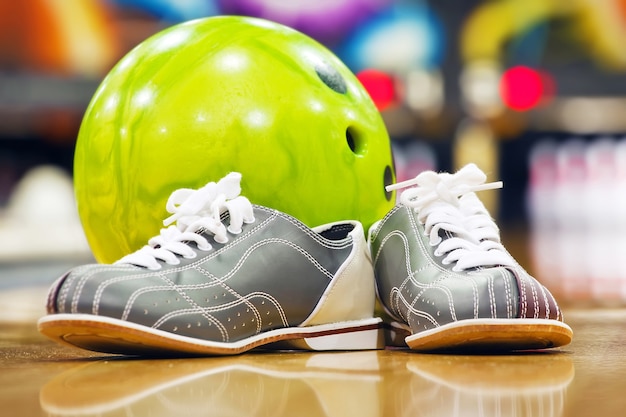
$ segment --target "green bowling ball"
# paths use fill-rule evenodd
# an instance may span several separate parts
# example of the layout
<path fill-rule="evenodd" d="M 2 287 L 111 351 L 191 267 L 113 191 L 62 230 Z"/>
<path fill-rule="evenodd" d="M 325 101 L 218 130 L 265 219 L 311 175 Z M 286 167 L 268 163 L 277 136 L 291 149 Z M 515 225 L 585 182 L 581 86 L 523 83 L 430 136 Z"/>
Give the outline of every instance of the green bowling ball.
<path fill-rule="evenodd" d="M 219 16 L 190 21 L 165 29 L 141 43 L 118 62 L 98 87 L 84 115 L 77 140 L 74 161 L 75 190 L 79 213 L 88 241 L 97 261 L 110 263 L 141 247 L 163 227 L 162 220 L 169 216 L 164 208 L 169 195 L 178 188 L 198 188 L 210 181 L 217 181 L 232 170 L 242 173 L 242 193 L 254 203 L 274 208 L 293 215 L 311 227 L 343 219 L 358 219 L 366 229 L 394 206 L 395 196 L 384 189 L 394 178 L 390 140 L 381 116 L 365 90 L 351 72 L 334 54 L 312 39 L 293 29 L 262 19 L 228 16 Z"/>

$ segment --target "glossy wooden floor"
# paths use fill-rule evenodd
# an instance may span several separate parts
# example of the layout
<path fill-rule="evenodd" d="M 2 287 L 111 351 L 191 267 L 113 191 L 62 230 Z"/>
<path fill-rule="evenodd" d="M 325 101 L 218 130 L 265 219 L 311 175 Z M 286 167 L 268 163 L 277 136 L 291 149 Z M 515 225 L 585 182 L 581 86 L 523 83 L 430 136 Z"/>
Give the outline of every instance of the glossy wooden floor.
<path fill-rule="evenodd" d="M 141 360 L 106 356 L 57 345 L 44 339 L 36 332 L 34 323 L 0 324 L 0 416 L 32 416 L 273 416 L 381 417 L 404 416 L 474 416 L 609 417 L 626 415 L 626 310 L 566 310 L 566 319 L 575 331 L 574 342 L 567 347 L 549 352 L 498 356 L 422 354 L 400 350 L 316 353 L 249 353 L 234 357 Z"/>

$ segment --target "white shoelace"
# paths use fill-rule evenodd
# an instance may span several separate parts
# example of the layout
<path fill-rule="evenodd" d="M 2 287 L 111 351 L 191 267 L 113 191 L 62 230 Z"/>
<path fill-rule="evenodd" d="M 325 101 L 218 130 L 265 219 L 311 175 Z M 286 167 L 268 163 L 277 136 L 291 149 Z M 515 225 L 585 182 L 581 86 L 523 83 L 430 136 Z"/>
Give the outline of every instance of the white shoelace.
<path fill-rule="evenodd" d="M 189 189 L 178 189 L 171 194 L 166 205 L 166 210 L 173 214 L 162 222 L 167 227 L 161 229 L 160 234 L 150 239 L 147 245 L 117 261 L 116 264 L 132 264 L 155 270 L 161 268 L 158 259 L 174 266 L 180 263 L 179 257 L 190 259 L 197 257 L 197 252 L 187 243 L 195 242 L 200 251 L 210 251 L 213 247 L 202 233 L 210 233 L 214 235 L 214 240 L 219 243 L 229 242 L 227 232 L 234 234 L 241 234 L 243 223 L 249 223 L 254 222 L 253 208 L 249 200 L 245 197 L 239 195 L 241 191 L 240 183 L 241 173 L 232 172 L 216 183 L 212 182 L 197 190 Z M 230 218 L 228 228 L 221 222 L 221 215 L 228 210 Z"/>
<path fill-rule="evenodd" d="M 400 202 L 406 206 L 414 208 L 429 237 L 430 244 L 437 247 L 434 253 L 438 256 L 445 256 L 442 261 L 445 264 L 455 263 L 453 270 L 460 271 L 480 267 L 486 267 L 498 265 L 512 266 L 516 263 L 501 244 L 499 230 L 497 226 L 482 203 L 474 193 L 478 191 L 501 188 L 502 182 L 485 183 L 486 175 L 474 164 L 468 164 L 454 174 L 427 171 L 410 180 L 388 186 L 387 191 L 405 188 L 400 197 Z"/>

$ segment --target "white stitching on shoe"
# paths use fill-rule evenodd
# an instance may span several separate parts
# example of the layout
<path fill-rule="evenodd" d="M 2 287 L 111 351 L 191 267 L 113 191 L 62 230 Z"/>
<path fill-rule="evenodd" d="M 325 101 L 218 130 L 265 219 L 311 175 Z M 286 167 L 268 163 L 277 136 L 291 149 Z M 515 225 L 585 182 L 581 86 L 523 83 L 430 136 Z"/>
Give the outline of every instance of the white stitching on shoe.
<path fill-rule="evenodd" d="M 90 271 L 92 273 L 87 273 L 82 276 L 78 282 L 75 289 L 74 288 L 73 296 L 71 304 L 71 313 L 78 313 L 78 305 L 83 289 L 90 277 L 91 277 L 97 272 L 106 270 L 106 268 L 102 268 L 98 269 L 95 268 Z"/>
<path fill-rule="evenodd" d="M 228 333 L 225 326 L 218 320 L 214 317 L 206 313 L 206 311 L 196 303 L 177 285 L 169 279 L 164 275 L 159 275 L 160 278 L 169 284 L 169 287 L 178 293 L 193 307 L 190 311 L 198 312 L 210 322 L 214 323 L 219 330 L 221 334 L 224 341 L 228 341 Z M 159 323 L 162 321 L 165 322 L 167 314 L 164 316 L 151 327 L 156 328 L 160 327 Z M 182 310 L 175 310 L 178 311 L 184 311 Z"/>
<path fill-rule="evenodd" d="M 539 308 L 538 297 L 536 285 L 534 282 L 531 282 L 532 286 L 532 290 L 533 300 L 534 309 L 533 318 L 539 318 L 540 309 Z"/>
<path fill-rule="evenodd" d="M 82 270 L 87 268 L 83 267 L 78 267 L 67 276 L 64 281 L 60 283 L 61 287 L 59 291 L 57 304 L 58 312 L 61 313 L 65 313 L 65 306 L 69 292 L 69 287 L 76 277 Z"/>
<path fill-rule="evenodd" d="M 496 310 L 496 300 L 494 292 L 494 284 L 493 277 L 488 275 L 487 280 L 487 286 L 489 298 L 490 309 L 492 318 L 496 318 L 497 317 Z"/>
<path fill-rule="evenodd" d="M 549 318 L 550 314 L 550 307 L 549 303 L 548 296 L 544 287 L 540 285 L 540 288 L 544 301 L 546 312 L 545 318 Z"/>
<path fill-rule="evenodd" d="M 270 295 L 266 293 L 253 292 L 248 294 L 228 303 L 212 307 L 202 307 L 186 309 L 173 310 L 164 315 L 152 325 L 153 328 L 160 328 L 168 320 L 172 318 L 182 316 L 191 313 L 199 313 L 209 320 L 219 324 L 224 331 L 221 331 L 224 342 L 228 342 L 230 338 L 228 332 L 227 328 L 209 312 L 220 312 L 242 304 L 249 305 L 249 300 L 259 297 L 270 302 L 276 308 L 280 315 L 284 327 L 288 327 L 288 323 L 285 316 L 282 308 L 276 299 Z M 261 315 L 255 307 L 256 313 L 254 313 L 257 318 L 257 334 L 261 329 Z"/>
<path fill-rule="evenodd" d="M 139 273 L 134 275 L 130 275 L 114 277 L 100 283 L 94 297 L 94 314 L 98 314 L 99 305 L 102 294 L 108 286 L 123 281 L 144 278 L 148 276 L 155 276 L 154 271 L 139 269 Z M 194 262 L 190 263 L 178 268 L 172 268 L 167 271 L 170 273 L 176 273 L 191 269 L 198 269 L 202 274 L 205 271 L 197 268 L 201 264 L 214 257 L 218 256 L 227 248 L 223 247 L 212 253 L 200 258 Z M 231 242 L 230 247 L 246 242 L 244 241 L 257 232 L 257 231 L 273 221 L 278 216 L 272 215 L 260 223 L 255 224 L 255 226 L 242 235 L 240 235 L 236 241 Z M 99 269 L 99 271 L 104 271 L 108 270 L 115 271 L 119 271 L 119 267 L 123 265 L 116 265 L 116 268 L 106 269 Z"/>
<path fill-rule="evenodd" d="M 228 289 L 230 293 L 237 297 L 238 301 L 220 306 L 207 308 L 200 307 L 187 297 L 189 304 L 196 308 L 173 311 L 165 315 L 153 326 L 158 327 L 168 318 L 189 313 L 191 311 L 199 312 L 208 320 L 217 324 L 216 319 L 207 314 L 210 311 L 217 311 L 243 303 L 253 308 L 254 306 L 246 301 L 250 298 L 261 296 L 275 305 L 284 326 L 288 325 L 286 315 L 280 304 L 268 293 L 253 293 L 246 296 L 241 296 L 224 284 L 235 275 L 251 254 L 263 246 L 273 244 L 280 244 L 289 246 L 300 253 L 310 261 L 316 268 L 330 279 L 334 276 L 327 270 L 310 254 L 302 248 L 289 241 L 281 239 L 267 239 L 249 247 L 234 267 L 222 277 L 217 278 L 201 267 L 201 262 L 195 262 L 195 269 L 214 281 L 203 284 L 197 284 L 184 286 L 174 285 L 164 274 L 145 273 L 137 274 L 132 276 L 118 277 L 109 280 L 99 285 L 93 306 L 95 315 L 97 313 L 99 302 L 106 286 L 122 281 L 145 278 L 147 276 L 159 277 L 170 285 L 145 287 L 134 292 L 128 299 L 121 319 L 126 320 L 132 309 L 135 300 L 142 294 L 153 291 L 161 291 L 165 289 L 173 289 L 184 296 L 185 289 L 193 289 L 208 288 L 215 285 L 221 285 Z M 258 312 L 255 314 L 258 330 L 261 325 L 261 316 Z M 170 273 L 188 268 L 173 268 Z M 225 340 L 228 340 L 228 336 L 224 334 Z"/>
<path fill-rule="evenodd" d="M 514 307 L 512 303 L 513 295 L 511 284 L 509 280 L 505 278 L 506 270 L 501 270 L 502 282 L 504 282 L 504 286 L 506 298 L 506 304 L 507 318 L 514 318 Z"/>
<path fill-rule="evenodd" d="M 266 245 L 275 244 L 281 244 L 289 246 L 300 253 L 306 258 L 323 274 L 330 280 L 333 278 L 333 274 L 325 268 L 310 254 L 307 251 L 287 240 L 273 238 L 275 239 L 267 239 L 250 246 L 239 259 L 237 263 L 222 277 L 216 277 L 212 274 L 208 274 L 205 270 L 198 265 L 198 271 L 210 278 L 222 283 L 226 282 L 237 273 L 241 266 L 245 264 L 246 260 L 258 249 Z M 154 290 L 161 290 L 163 287 L 144 287 L 137 291 L 129 298 L 128 303 L 132 303 L 139 295 Z M 214 283 L 207 283 L 205 284 L 196 284 L 193 286 L 195 289 L 212 287 Z M 284 312 L 281 312 L 281 316 L 285 320 Z M 145 277 L 145 275 L 141 275 L 140 277 Z M 128 310 L 133 307 L 127 307 Z M 156 276 L 162 276 L 159 274 Z"/>
<path fill-rule="evenodd" d="M 518 285 L 520 290 L 520 317 L 524 317 L 527 315 L 528 307 L 528 303 L 526 291 L 526 285 L 525 280 L 522 280 L 518 279 L 518 283 L 521 283 L 521 285 Z"/>

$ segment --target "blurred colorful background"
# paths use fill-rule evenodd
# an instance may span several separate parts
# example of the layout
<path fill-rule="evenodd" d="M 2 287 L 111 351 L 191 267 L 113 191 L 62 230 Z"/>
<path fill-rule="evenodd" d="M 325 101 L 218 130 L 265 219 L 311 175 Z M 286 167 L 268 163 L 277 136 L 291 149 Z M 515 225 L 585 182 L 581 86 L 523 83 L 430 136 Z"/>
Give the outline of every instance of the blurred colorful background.
<path fill-rule="evenodd" d="M 427 169 L 454 171 L 469 162 L 476 162 L 493 180 L 504 180 L 504 189 L 481 195 L 501 227 L 505 243 L 518 260 L 564 301 L 580 305 L 609 306 L 626 305 L 626 269 L 619 261 L 626 253 L 626 0 L 315 0 L 28 0 L 0 2 L 0 290 L 18 290 L 43 274 L 50 283 L 66 266 L 91 259 L 73 202 L 72 179 L 73 152 L 81 118 L 97 86 L 115 63 L 135 46 L 154 33 L 182 21 L 221 14 L 255 16 L 286 24 L 316 39 L 337 54 L 359 78 L 379 108 L 392 139 L 398 180 L 410 178 Z"/>

